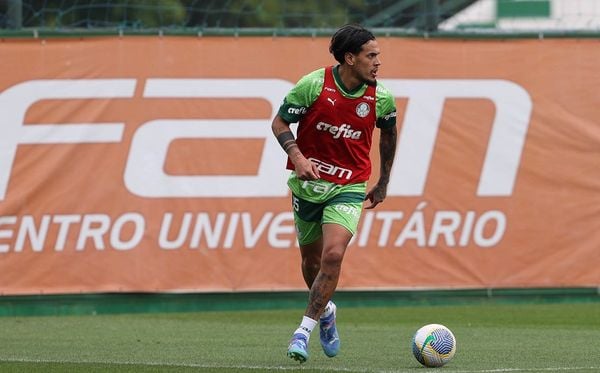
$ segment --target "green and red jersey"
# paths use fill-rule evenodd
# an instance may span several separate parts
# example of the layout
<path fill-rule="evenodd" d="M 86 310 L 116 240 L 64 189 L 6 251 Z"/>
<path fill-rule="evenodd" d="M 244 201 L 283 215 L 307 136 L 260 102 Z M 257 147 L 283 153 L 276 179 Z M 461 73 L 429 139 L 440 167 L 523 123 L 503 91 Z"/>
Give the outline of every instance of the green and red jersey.
<path fill-rule="evenodd" d="M 394 99 L 390 92 L 379 84 L 375 87 L 365 84 L 352 91 L 346 90 L 337 74 L 337 66 L 319 69 L 303 77 L 288 94 L 279 110 L 280 117 L 288 123 L 298 122 L 297 143 L 303 155 L 317 165 L 322 179 L 338 184 L 347 184 L 367 181 L 371 171 L 370 151 L 374 127 L 387 128 L 395 125 L 396 111 Z M 287 168 L 293 170 L 293 164 L 288 160 Z"/>

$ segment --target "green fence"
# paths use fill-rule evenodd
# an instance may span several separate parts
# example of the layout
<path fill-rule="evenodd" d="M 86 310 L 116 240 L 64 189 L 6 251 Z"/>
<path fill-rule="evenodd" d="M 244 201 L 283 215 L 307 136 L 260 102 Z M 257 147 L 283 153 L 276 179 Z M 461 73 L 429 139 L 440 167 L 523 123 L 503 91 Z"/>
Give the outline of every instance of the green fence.
<path fill-rule="evenodd" d="M 186 312 L 236 310 L 286 309 L 305 308 L 308 292 L 242 292 L 220 293 L 123 293 L 44 295 L 0 296 L 0 317 L 7 316 L 90 315 L 102 314 Z M 600 288 L 551 288 L 491 289 L 425 290 L 387 291 L 337 291 L 335 297 L 336 303 L 344 307 L 411 306 L 472 304 L 491 303 L 496 304 L 585 302 L 600 302 Z"/>
<path fill-rule="evenodd" d="M 307 36 L 330 35 L 333 30 L 346 23 L 360 23 L 372 29 L 379 35 L 430 37 L 445 36 L 490 37 L 517 37 L 600 36 L 600 9 L 594 0 L 339 0 L 333 1 L 311 0 L 64 0 L 57 1 L 37 0 L 2 0 L 0 4 L 0 37 L 78 36 L 85 35 L 181 35 L 204 36 L 213 35 L 236 36 L 240 35 Z"/>

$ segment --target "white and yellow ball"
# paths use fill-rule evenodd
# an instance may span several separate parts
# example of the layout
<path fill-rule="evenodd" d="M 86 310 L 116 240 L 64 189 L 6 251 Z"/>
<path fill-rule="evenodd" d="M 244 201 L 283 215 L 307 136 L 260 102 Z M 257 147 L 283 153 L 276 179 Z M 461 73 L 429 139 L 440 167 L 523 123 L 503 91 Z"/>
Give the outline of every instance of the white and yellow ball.
<path fill-rule="evenodd" d="M 449 362 L 453 357 L 456 351 L 456 340 L 452 332 L 445 326 L 438 324 L 428 324 L 417 330 L 413 337 L 412 348 L 413 354 L 418 361 L 423 365 L 427 367 L 439 367 Z"/>

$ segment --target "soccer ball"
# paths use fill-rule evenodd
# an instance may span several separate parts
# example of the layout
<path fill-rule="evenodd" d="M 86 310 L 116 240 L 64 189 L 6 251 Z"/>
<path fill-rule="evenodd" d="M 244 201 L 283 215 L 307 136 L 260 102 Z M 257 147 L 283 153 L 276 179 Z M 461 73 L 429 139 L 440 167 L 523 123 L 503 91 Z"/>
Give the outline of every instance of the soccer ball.
<path fill-rule="evenodd" d="M 456 340 L 452 332 L 445 326 L 438 324 L 429 324 L 418 329 L 414 335 L 412 343 L 412 352 L 416 359 L 423 365 L 427 367 L 440 367 L 450 361 L 454 356 L 456 349 Z"/>

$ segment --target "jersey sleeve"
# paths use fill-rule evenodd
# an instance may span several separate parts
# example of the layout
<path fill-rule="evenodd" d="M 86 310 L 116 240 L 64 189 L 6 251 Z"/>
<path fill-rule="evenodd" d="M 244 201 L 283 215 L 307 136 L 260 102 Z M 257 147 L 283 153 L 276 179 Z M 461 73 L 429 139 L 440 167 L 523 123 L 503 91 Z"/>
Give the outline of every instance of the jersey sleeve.
<path fill-rule="evenodd" d="M 309 107 L 314 103 L 320 94 L 324 83 L 325 68 L 321 68 L 310 73 L 302 77 L 292 89 L 288 93 L 278 111 L 279 116 L 285 121 L 289 123 L 295 123 L 299 121 L 306 112 Z"/>
<path fill-rule="evenodd" d="M 379 83 L 378 84 L 376 94 L 376 108 L 377 118 L 376 127 L 384 129 L 390 128 L 396 125 L 396 110 L 395 99 L 391 92 Z"/>

